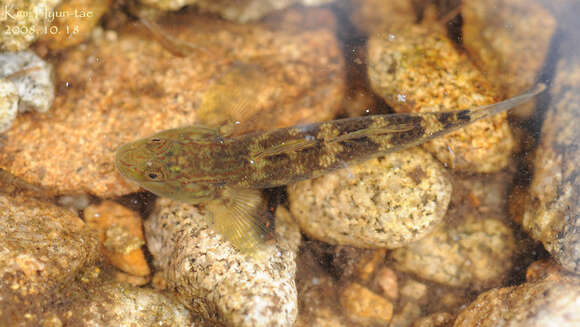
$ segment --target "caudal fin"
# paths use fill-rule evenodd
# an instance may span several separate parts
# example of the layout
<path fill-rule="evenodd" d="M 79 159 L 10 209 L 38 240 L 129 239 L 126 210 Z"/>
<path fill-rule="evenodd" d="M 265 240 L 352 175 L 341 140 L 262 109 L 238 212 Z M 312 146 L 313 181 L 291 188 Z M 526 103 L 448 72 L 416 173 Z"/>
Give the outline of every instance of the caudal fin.
<path fill-rule="evenodd" d="M 519 105 L 528 101 L 533 97 L 544 91 L 546 89 L 546 85 L 543 83 L 539 83 L 524 93 L 501 102 L 497 103 L 476 108 L 471 110 L 471 120 L 474 121 L 484 118 L 489 117 L 502 112 L 513 108 Z"/>

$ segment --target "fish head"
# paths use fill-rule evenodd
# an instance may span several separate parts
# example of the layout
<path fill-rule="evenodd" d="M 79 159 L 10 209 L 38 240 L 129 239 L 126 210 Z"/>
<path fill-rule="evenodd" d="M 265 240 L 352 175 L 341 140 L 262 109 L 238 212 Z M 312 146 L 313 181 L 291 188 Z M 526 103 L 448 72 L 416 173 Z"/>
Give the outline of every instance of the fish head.
<path fill-rule="evenodd" d="M 123 145 L 117 150 L 115 161 L 116 167 L 120 174 L 145 189 L 159 196 L 166 197 L 183 202 L 198 203 L 214 199 L 219 191 L 219 187 L 208 183 L 197 183 L 192 181 L 175 163 L 183 154 L 178 142 L 170 137 L 165 137 L 162 133 Z"/>

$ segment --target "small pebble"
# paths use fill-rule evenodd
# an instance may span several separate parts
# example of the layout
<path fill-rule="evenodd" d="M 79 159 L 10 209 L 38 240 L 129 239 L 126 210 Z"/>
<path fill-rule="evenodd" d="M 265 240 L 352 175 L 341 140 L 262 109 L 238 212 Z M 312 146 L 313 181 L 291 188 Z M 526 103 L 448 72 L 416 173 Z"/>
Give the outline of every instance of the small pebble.
<path fill-rule="evenodd" d="M 12 124 L 16 116 L 18 109 L 18 105 L 19 99 L 17 91 L 15 84 L 8 80 L 0 77 L 0 133 L 6 131 Z"/>
<path fill-rule="evenodd" d="M 346 287 L 339 297 L 347 316 L 352 320 L 358 323 L 366 325 L 379 324 L 388 324 L 393 315 L 393 304 L 386 299 L 374 293 L 358 283 L 352 283 Z"/>
<path fill-rule="evenodd" d="M 426 285 L 415 280 L 409 279 L 402 285 L 400 293 L 402 298 L 408 301 L 421 302 L 426 297 L 427 293 L 427 287 Z"/>
<path fill-rule="evenodd" d="M 145 244 L 141 220 L 137 213 L 130 210 L 112 201 L 104 201 L 98 205 L 91 205 L 84 210 L 84 216 L 88 226 L 97 231 L 100 241 L 104 245 L 103 250 L 105 256 L 112 265 L 132 275 L 141 277 L 145 277 L 149 275 L 150 271 L 143 252 L 141 246 Z"/>
<path fill-rule="evenodd" d="M 393 270 L 386 267 L 382 267 L 377 274 L 376 280 L 379 286 L 383 292 L 389 299 L 396 300 L 399 294 L 397 276 Z"/>
<path fill-rule="evenodd" d="M 41 112 L 45 112 L 49 110 L 53 102 L 55 95 L 54 75 L 52 65 L 44 61 L 33 52 L 29 50 L 28 51 L 0 53 L 0 77 L 4 77 L 16 85 L 20 99 L 18 107 L 19 112 L 34 111 Z"/>

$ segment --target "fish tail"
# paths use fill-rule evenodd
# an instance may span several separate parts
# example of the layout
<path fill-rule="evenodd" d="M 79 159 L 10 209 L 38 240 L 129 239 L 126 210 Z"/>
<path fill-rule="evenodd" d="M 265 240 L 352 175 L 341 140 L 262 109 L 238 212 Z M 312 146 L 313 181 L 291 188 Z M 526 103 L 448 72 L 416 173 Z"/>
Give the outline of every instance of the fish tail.
<path fill-rule="evenodd" d="M 539 83 L 533 87 L 522 94 L 511 98 L 501 102 L 497 103 L 476 108 L 471 110 L 471 121 L 476 121 L 480 119 L 486 118 L 513 108 L 519 105 L 528 101 L 533 97 L 544 91 L 546 89 L 546 85 L 543 83 Z"/>
<path fill-rule="evenodd" d="M 496 103 L 475 108 L 449 112 L 439 112 L 425 113 L 422 124 L 425 136 L 425 141 L 454 131 L 482 119 L 488 118 L 511 109 L 521 104 L 526 102 L 546 89 L 546 84 L 540 83 L 535 86 L 524 93 L 501 102 Z"/>

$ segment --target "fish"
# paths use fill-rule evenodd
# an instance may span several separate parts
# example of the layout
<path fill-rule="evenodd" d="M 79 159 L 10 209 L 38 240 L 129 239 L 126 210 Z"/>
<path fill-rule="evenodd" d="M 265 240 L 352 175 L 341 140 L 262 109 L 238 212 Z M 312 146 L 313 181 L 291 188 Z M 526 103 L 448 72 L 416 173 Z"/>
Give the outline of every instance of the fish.
<path fill-rule="evenodd" d="M 206 206 L 211 227 L 242 253 L 251 254 L 263 245 L 269 230 L 269 221 L 264 213 L 266 207 L 261 193 L 262 189 L 278 187 L 321 176 L 342 168 L 417 145 L 464 127 L 474 122 L 508 110 L 522 104 L 543 91 L 547 87 L 541 83 L 522 94 L 498 103 L 470 109 L 445 112 L 404 113 L 363 116 L 295 126 L 262 132 L 250 132 L 235 136 L 219 128 L 197 125 L 166 130 L 148 137 L 123 145 L 117 150 L 115 158 L 116 168 L 121 175 L 156 195 L 187 203 Z"/>

